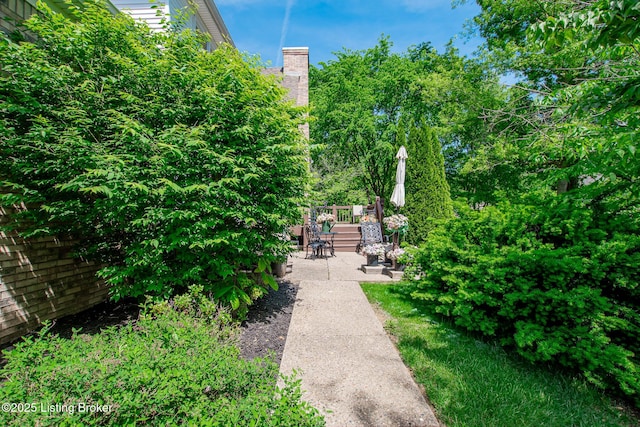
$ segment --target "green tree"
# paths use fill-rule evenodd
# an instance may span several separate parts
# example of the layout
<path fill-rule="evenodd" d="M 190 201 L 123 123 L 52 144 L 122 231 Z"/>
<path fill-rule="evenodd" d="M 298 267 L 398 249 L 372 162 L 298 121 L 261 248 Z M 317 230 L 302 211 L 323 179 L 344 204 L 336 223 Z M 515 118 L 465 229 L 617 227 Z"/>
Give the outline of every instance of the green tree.
<path fill-rule="evenodd" d="M 415 245 L 425 241 L 430 231 L 435 227 L 438 220 L 452 217 L 453 211 L 449 186 L 446 179 L 444 167 L 444 159 L 440 144 L 433 130 L 423 124 L 419 126 L 410 125 L 406 149 L 408 155 L 406 177 L 406 202 L 405 211 L 410 223 L 407 240 Z"/>
<path fill-rule="evenodd" d="M 331 191 L 334 182 L 342 176 L 353 177 L 348 185 L 355 189 L 364 189 L 371 200 L 376 194 L 388 201 L 393 191 L 397 126 L 401 116 L 419 122 L 423 120 L 432 127 L 443 142 L 447 175 L 455 184 L 455 194 L 473 193 L 475 184 L 459 174 L 470 148 L 482 144 L 488 133 L 482 117 L 482 110 L 500 104 L 503 94 L 496 77 L 481 63 L 464 58 L 451 46 L 441 55 L 428 43 L 410 47 L 404 54 L 390 53 L 391 41 L 383 37 L 375 47 L 362 51 L 343 51 L 336 54 L 336 60 L 312 69 L 310 75 L 310 96 L 314 118 L 311 127 L 311 135 L 316 147 L 313 156 L 315 170 L 321 179 L 318 188 L 325 194 Z"/>
<path fill-rule="evenodd" d="M 472 161 L 464 170 L 474 172 L 480 179 L 498 182 L 491 176 L 498 177 L 503 184 L 495 187 L 511 194 L 516 194 L 530 186 L 552 186 L 559 191 L 575 188 L 579 183 L 580 172 L 575 170 L 576 160 L 573 148 L 576 141 L 575 129 L 585 124 L 573 122 L 567 113 L 567 106 L 558 103 L 554 92 L 588 79 L 600 61 L 590 55 L 578 38 L 567 37 L 555 48 L 545 50 L 531 38 L 531 31 L 538 22 L 574 9 L 582 9 L 588 2 L 565 0 L 542 2 L 530 2 L 523 0 L 477 0 L 482 12 L 473 20 L 473 28 L 487 39 L 484 57 L 494 68 L 519 80 L 508 92 L 508 102 L 490 108 L 485 114 L 492 130 L 492 136 L 483 147 L 479 147 L 477 155 L 469 156 Z M 485 201 L 494 202 L 495 198 L 488 196 Z"/>
<path fill-rule="evenodd" d="M 236 308 L 250 303 L 276 282 L 267 274 L 270 264 L 289 250 L 281 235 L 297 219 L 308 181 L 307 144 L 297 127 L 304 119 L 304 112 L 287 101 L 283 90 L 275 81 L 262 76 L 258 68 L 245 63 L 238 51 L 226 45 L 209 54 L 202 49 L 206 36 L 188 31 L 155 32 L 124 14 L 113 16 L 99 3 L 90 1 L 70 20 L 45 8 L 25 24 L 37 38 L 36 44 L 16 44 L 4 37 L 0 41 L 0 183 L 2 187 L 0 204 L 40 206 L 21 212 L 9 226 L 28 237 L 43 233 L 74 237 L 79 242 L 78 253 L 106 265 L 99 273 L 112 285 L 114 298 L 147 294 L 166 297 L 197 282 Z"/>
<path fill-rule="evenodd" d="M 637 2 L 631 0 L 618 2 L 569 0 L 542 2 L 479 0 L 483 12 L 474 20 L 477 30 L 488 39 L 488 57 L 504 71 L 514 73 L 522 79 L 511 89 L 509 102 L 487 114 L 494 132 L 493 140 L 481 149 L 466 169 L 486 176 L 497 169 L 496 165 L 513 171 L 512 177 L 526 183 L 520 189 L 533 186 L 555 187 L 560 193 L 578 188 L 584 177 L 619 177 L 631 184 L 638 172 L 634 137 L 637 133 L 638 81 L 638 52 L 640 47 L 635 36 L 639 32 Z M 600 185 L 607 178 L 597 180 Z"/>
<path fill-rule="evenodd" d="M 320 176 L 326 180 L 337 179 L 340 174 L 346 170 L 352 171 L 355 179 L 352 185 L 365 191 L 369 200 L 374 200 L 376 195 L 383 196 L 390 193 L 394 163 L 393 142 L 396 119 L 400 108 L 399 93 L 393 90 L 394 84 L 392 69 L 396 69 L 397 75 L 404 76 L 398 58 L 390 53 L 390 42 L 383 37 L 377 46 L 364 52 L 345 51 L 336 53 L 338 60 L 323 65 L 322 69 L 312 67 L 310 71 L 310 97 L 314 119 L 311 126 L 311 138 L 320 147 L 314 153 L 314 163 Z"/>
<path fill-rule="evenodd" d="M 638 111 L 640 104 L 640 21 L 640 7 L 636 1 L 623 0 L 614 2 L 595 1 L 583 4 L 581 8 L 565 10 L 538 23 L 528 33 L 532 43 L 536 44 L 547 52 L 561 49 L 564 42 L 569 40 L 578 45 L 585 55 L 592 58 L 583 78 L 559 88 L 552 92 L 545 102 L 557 109 L 553 117 L 553 124 L 560 122 L 562 114 L 569 117 L 572 140 L 571 149 L 575 171 L 574 175 L 601 175 L 610 181 L 611 186 L 624 186 L 628 192 L 636 186 L 640 171 L 636 150 L 639 124 Z"/>

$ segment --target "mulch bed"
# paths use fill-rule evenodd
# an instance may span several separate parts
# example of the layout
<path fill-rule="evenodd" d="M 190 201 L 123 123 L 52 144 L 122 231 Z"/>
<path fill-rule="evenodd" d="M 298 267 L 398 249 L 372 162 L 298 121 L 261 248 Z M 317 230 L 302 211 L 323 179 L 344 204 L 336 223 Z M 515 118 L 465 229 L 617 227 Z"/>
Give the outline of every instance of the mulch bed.
<path fill-rule="evenodd" d="M 251 359 L 257 357 L 263 357 L 272 354 L 274 361 L 279 364 L 283 353 L 292 312 L 297 292 L 298 286 L 288 281 L 279 281 L 279 291 L 270 290 L 268 294 L 251 306 L 246 320 L 242 322 L 239 343 L 242 358 Z M 102 329 L 112 326 L 122 326 L 137 319 L 139 315 L 140 308 L 137 302 L 131 299 L 124 299 L 117 302 L 108 301 L 97 305 L 80 313 L 62 318 L 53 322 L 51 332 L 65 338 L 71 338 L 74 329 L 80 329 L 82 334 L 98 334 Z M 0 368 L 3 361 L 0 355 Z"/>
<path fill-rule="evenodd" d="M 259 300 L 251 307 L 246 320 L 242 324 L 242 330 L 239 343 L 242 357 L 249 359 L 257 357 L 263 357 L 272 352 L 276 363 L 280 365 L 294 305 L 298 289 L 298 285 L 287 281 L 280 281 L 278 291 L 271 290 L 266 296 Z"/>
<path fill-rule="evenodd" d="M 92 335 L 100 332 L 101 330 L 111 326 L 123 326 L 130 322 L 138 319 L 140 309 L 139 305 L 135 299 L 124 299 L 117 302 L 109 301 L 101 303 L 91 308 L 76 314 L 64 317 L 54 321 L 50 333 L 59 335 L 60 337 L 67 338 L 71 337 L 74 329 L 80 329 L 80 333 Z"/>

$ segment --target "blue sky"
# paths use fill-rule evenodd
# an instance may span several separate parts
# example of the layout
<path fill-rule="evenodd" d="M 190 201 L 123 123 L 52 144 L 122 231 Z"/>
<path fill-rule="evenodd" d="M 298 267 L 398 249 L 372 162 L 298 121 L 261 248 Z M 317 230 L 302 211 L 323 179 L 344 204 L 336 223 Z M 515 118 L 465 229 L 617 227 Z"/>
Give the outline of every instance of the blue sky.
<path fill-rule="evenodd" d="M 479 8 L 473 0 L 452 9 L 451 0 L 214 0 L 238 49 L 253 54 L 259 54 L 264 62 L 270 61 L 273 66 L 282 66 L 281 47 L 309 46 L 310 62 L 316 65 L 336 58 L 333 53 L 344 49 L 362 50 L 375 46 L 382 33 L 391 37 L 396 52 L 404 52 L 409 46 L 430 41 L 441 53 L 449 40 L 455 38 L 454 44 L 463 55 L 471 56 L 480 42 L 476 37 L 469 40 L 462 35 L 464 22 L 479 13 Z"/>

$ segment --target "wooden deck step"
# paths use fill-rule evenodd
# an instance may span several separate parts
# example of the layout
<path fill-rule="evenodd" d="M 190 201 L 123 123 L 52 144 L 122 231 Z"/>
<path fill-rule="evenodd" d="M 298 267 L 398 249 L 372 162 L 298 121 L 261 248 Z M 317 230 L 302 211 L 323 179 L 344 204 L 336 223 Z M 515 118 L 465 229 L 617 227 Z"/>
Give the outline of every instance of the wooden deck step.
<path fill-rule="evenodd" d="M 361 239 L 360 228 L 358 224 L 336 224 L 331 231 L 337 232 L 334 238 L 334 248 L 336 252 L 355 252 Z"/>
<path fill-rule="evenodd" d="M 360 224 L 352 224 L 338 223 L 333 226 L 332 231 L 337 233 L 334 237 L 334 250 L 337 252 L 355 252 L 361 240 Z M 292 229 L 293 234 L 300 236 L 298 241 L 302 242 L 302 236 L 303 230 L 302 226 L 297 226 Z M 298 248 L 304 249 L 304 247 L 298 246 Z"/>

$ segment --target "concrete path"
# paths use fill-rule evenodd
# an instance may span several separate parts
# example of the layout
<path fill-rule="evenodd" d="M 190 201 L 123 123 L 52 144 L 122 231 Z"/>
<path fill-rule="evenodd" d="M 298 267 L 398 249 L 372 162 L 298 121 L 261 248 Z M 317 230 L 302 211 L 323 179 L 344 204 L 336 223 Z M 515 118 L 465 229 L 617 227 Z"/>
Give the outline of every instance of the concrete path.
<path fill-rule="evenodd" d="M 280 370 L 284 374 L 289 375 L 296 369 L 302 382 L 303 398 L 317 408 L 325 417 L 328 427 L 365 426 L 391 426 L 395 427 L 416 426 L 440 426 L 436 418 L 387 335 L 357 282 L 390 281 L 390 277 L 366 275 L 357 268 L 364 262 L 364 257 L 351 253 L 337 253 L 335 258 L 306 260 L 303 253 L 293 258 L 292 271 L 286 276 L 288 280 L 299 281 L 299 288 L 288 333 Z"/>

